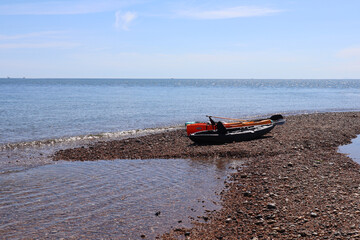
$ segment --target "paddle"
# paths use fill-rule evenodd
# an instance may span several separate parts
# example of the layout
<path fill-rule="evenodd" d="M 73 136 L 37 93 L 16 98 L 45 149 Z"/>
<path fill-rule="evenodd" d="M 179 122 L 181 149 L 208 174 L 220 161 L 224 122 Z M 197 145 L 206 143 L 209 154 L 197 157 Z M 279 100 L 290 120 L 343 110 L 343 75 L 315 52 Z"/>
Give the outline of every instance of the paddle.
<path fill-rule="evenodd" d="M 232 118 L 220 117 L 216 116 L 212 116 L 206 115 L 206 117 L 209 117 L 211 123 L 215 122 L 210 118 L 212 117 L 222 119 L 238 121 L 244 122 L 245 121 L 260 121 L 265 120 L 270 118 L 268 118 L 260 119 L 250 120 L 236 119 Z M 271 120 L 276 122 L 277 121 L 282 120 L 284 119 L 282 115 L 280 114 L 275 114 L 277 115 L 273 115 L 270 117 Z"/>
<path fill-rule="evenodd" d="M 269 119 L 272 120 L 273 124 L 277 125 L 281 125 L 285 123 L 285 119 L 284 118 L 281 114 L 275 114 L 277 115 L 273 115 L 269 118 L 261 119 L 252 120 L 248 120 L 249 121 L 252 121 L 257 122 Z M 210 118 L 209 119 L 212 125 L 215 126 L 216 124 L 216 123 L 212 118 L 212 117 L 216 118 L 232 120 L 244 121 L 248 121 L 247 120 L 246 120 L 235 119 L 222 117 L 212 116 L 208 116 L 208 115 L 206 116 Z"/>
<path fill-rule="evenodd" d="M 215 121 L 210 117 L 212 116 L 206 116 L 210 118 L 209 119 L 212 125 L 215 126 L 216 125 Z"/>
<path fill-rule="evenodd" d="M 238 121 L 242 122 L 243 121 L 248 121 L 246 120 L 240 119 L 228 118 L 224 117 L 212 116 L 207 115 L 205 116 L 210 118 L 211 117 L 222 119 L 229 120 Z"/>
<path fill-rule="evenodd" d="M 283 116 L 280 114 L 275 114 L 277 115 L 273 115 L 269 118 L 274 121 L 281 119 L 283 119 Z"/>
<path fill-rule="evenodd" d="M 285 120 L 281 114 L 276 114 L 278 115 L 274 115 L 269 118 L 274 122 L 275 125 L 281 125 L 285 123 Z"/>

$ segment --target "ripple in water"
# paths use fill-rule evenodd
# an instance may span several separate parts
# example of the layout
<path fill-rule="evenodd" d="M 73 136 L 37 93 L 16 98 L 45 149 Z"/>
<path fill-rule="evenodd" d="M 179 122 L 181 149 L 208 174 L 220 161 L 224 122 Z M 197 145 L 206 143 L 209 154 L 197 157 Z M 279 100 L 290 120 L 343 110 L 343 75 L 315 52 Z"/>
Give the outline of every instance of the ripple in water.
<path fill-rule="evenodd" d="M 152 238 L 171 229 L 171 227 L 189 227 L 191 218 L 197 219 L 197 216 L 203 216 L 205 210 L 214 210 L 219 209 L 219 196 L 214 192 L 220 192 L 226 177 L 230 172 L 229 165 L 234 164 L 238 167 L 242 162 L 233 160 L 216 160 L 212 161 L 180 159 L 152 159 L 150 160 L 126 160 L 83 162 L 60 162 L 56 164 L 43 166 L 20 172 L 0 175 L 0 235 L 4 238 L 42 238 L 46 237 L 55 238 L 105 238 L 138 239 L 143 233 L 148 238 Z"/>

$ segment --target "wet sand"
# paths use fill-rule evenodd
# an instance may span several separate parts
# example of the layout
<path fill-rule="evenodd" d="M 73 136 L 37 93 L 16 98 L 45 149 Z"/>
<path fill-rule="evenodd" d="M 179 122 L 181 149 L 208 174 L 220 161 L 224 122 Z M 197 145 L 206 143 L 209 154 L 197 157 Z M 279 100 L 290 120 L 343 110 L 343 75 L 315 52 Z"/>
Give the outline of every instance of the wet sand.
<path fill-rule="evenodd" d="M 233 158 L 244 160 L 247 165 L 233 174 L 222 192 L 222 209 L 206 216 L 206 223 L 194 222 L 194 227 L 190 229 L 175 229 L 161 237 L 165 239 L 189 238 L 194 239 L 360 239 L 360 166 L 345 155 L 337 152 L 338 146 L 350 143 L 360 132 L 360 112 L 349 112 L 347 113 L 328 113 L 288 116 L 286 124 L 275 128 L 263 138 L 251 141 L 211 146 L 194 145 L 186 136 L 184 129 L 124 140 L 95 143 L 87 146 L 59 151 L 53 156 L 54 160 L 65 160 L 76 161 L 125 158 L 130 159 L 169 158 L 200 158 L 204 159 Z"/>

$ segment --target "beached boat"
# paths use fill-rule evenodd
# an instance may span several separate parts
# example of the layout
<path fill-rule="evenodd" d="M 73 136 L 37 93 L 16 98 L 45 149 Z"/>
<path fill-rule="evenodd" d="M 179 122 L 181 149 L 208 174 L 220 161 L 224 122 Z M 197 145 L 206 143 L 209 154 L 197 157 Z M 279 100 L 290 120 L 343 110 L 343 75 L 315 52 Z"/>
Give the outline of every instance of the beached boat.
<path fill-rule="evenodd" d="M 283 123 L 285 121 L 282 115 L 278 114 L 265 119 L 247 120 L 243 120 L 228 118 L 218 117 L 208 116 L 210 121 L 206 123 L 204 122 L 189 122 L 185 123 L 187 132 L 188 137 L 189 136 L 194 133 L 201 131 L 212 130 L 216 130 L 217 128 L 216 122 L 211 118 L 215 118 L 231 120 L 235 120 L 237 122 L 223 122 L 224 127 L 227 128 L 236 128 L 249 126 L 264 125 L 273 124 L 271 123 L 279 124 Z"/>
<path fill-rule="evenodd" d="M 217 130 L 209 130 L 196 132 L 189 135 L 189 138 L 196 143 L 203 144 L 218 144 L 235 142 L 252 140 L 259 138 L 269 132 L 274 128 L 276 124 L 274 123 L 263 125 L 259 125 L 249 126 L 234 128 L 226 128 L 222 122 L 217 122 Z"/>

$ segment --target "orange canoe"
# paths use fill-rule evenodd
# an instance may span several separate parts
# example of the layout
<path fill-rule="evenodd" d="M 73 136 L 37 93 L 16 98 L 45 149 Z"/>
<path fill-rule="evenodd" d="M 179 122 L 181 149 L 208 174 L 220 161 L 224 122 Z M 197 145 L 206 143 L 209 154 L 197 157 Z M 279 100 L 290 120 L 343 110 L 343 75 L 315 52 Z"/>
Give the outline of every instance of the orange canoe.
<path fill-rule="evenodd" d="M 274 115 L 267 119 L 250 120 L 234 122 L 224 123 L 222 124 L 227 128 L 235 128 L 248 126 L 265 125 L 278 122 L 280 125 L 280 120 L 282 123 L 283 119 L 282 115 Z M 199 122 L 190 122 L 186 123 L 186 127 L 187 133 L 188 136 L 193 133 L 201 131 L 214 130 L 216 129 L 216 125 L 214 121 L 213 121 L 210 116 L 210 121 L 209 123 Z"/>

